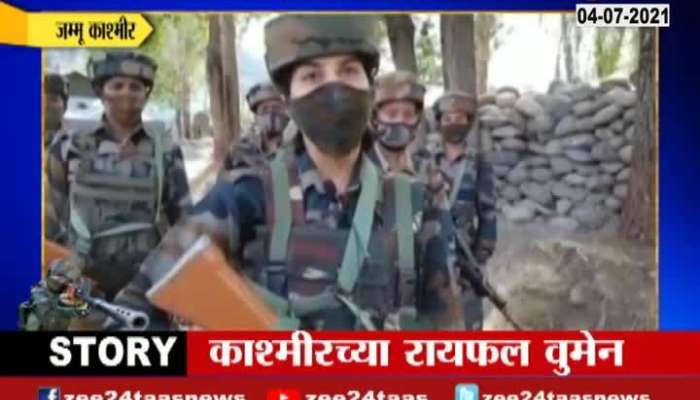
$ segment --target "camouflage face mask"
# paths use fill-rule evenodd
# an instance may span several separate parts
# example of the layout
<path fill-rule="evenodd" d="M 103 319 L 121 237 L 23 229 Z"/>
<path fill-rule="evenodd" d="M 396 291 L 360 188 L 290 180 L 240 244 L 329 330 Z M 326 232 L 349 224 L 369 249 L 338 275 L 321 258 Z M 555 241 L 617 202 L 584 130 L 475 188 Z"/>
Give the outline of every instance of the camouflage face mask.
<path fill-rule="evenodd" d="M 397 151 L 402 150 L 414 139 L 414 127 L 406 124 L 398 123 L 389 124 L 383 123 L 377 123 L 376 126 L 379 142 L 385 147 L 391 150 Z"/>
<path fill-rule="evenodd" d="M 463 142 L 467 135 L 469 130 L 469 124 L 448 124 L 440 127 L 440 131 L 445 141 L 450 143 L 457 144 Z"/>
<path fill-rule="evenodd" d="M 322 86 L 303 97 L 291 100 L 288 105 L 290 114 L 302 132 L 323 152 L 335 156 L 343 156 L 348 154 L 359 145 L 366 129 L 370 114 L 370 94 L 368 90 L 358 90 L 341 83 L 330 83 Z"/>
<path fill-rule="evenodd" d="M 274 139 L 281 136 L 289 121 L 289 118 L 286 114 L 278 112 L 265 113 L 267 114 L 257 115 L 255 118 L 257 124 L 258 124 L 265 139 Z"/>

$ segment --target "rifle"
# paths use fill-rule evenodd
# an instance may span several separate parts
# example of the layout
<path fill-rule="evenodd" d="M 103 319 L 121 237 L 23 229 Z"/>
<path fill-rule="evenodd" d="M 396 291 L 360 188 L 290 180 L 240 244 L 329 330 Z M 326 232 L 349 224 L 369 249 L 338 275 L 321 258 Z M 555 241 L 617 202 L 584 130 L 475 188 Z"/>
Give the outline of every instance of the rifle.
<path fill-rule="evenodd" d="M 521 325 L 516 322 L 511 315 L 507 307 L 507 302 L 493 287 L 480 270 L 479 265 L 462 233 L 455 229 L 455 237 L 459 246 L 463 251 L 467 258 L 467 263 L 460 263 L 462 274 L 466 280 L 472 287 L 477 295 L 481 297 L 487 297 L 492 303 L 501 313 L 508 322 L 517 330 L 522 330 Z"/>
<path fill-rule="evenodd" d="M 287 308 L 285 299 L 279 299 L 265 289 L 252 287 L 229 263 L 222 251 L 208 236 L 202 235 L 184 251 L 170 270 L 163 276 L 157 277 L 154 284 L 146 294 L 146 298 L 160 309 L 180 318 L 195 326 L 208 330 L 270 330 L 283 327 L 287 321 L 283 315 L 277 313 L 275 308 Z"/>
<path fill-rule="evenodd" d="M 90 296 L 80 290 L 76 290 L 74 296 L 83 301 L 89 306 L 104 313 L 108 316 L 116 321 L 123 329 L 131 331 L 142 331 L 147 329 L 150 323 L 150 318 L 146 313 L 121 306 L 113 304 L 103 299 Z"/>

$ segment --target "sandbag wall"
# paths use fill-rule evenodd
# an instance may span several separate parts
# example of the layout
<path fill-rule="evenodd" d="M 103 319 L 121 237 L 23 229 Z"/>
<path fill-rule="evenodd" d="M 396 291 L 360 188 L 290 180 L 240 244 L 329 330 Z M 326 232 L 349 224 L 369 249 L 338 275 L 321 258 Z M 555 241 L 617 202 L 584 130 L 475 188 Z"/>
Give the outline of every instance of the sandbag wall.
<path fill-rule="evenodd" d="M 482 95 L 479 100 L 480 135 L 495 172 L 499 208 L 507 219 L 519 223 L 540 222 L 565 230 L 582 230 L 597 229 L 620 213 L 627 194 L 636 111 L 636 94 L 626 81 L 605 81 L 598 87 L 565 84 L 553 85 L 548 94 L 520 93 L 513 87 L 503 87 L 494 94 Z"/>

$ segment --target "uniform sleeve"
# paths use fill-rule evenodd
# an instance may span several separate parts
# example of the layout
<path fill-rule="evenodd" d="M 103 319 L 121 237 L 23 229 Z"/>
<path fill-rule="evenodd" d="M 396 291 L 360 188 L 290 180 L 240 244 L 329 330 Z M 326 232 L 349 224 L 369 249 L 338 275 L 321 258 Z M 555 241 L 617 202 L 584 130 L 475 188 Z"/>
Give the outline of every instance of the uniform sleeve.
<path fill-rule="evenodd" d="M 476 236 L 475 248 L 476 256 L 480 263 L 485 263 L 493 253 L 495 248 L 497 237 L 497 230 L 496 201 L 493 168 L 489 163 L 483 161 L 478 164 L 479 171 L 477 182 L 477 204 L 478 228 Z"/>
<path fill-rule="evenodd" d="M 151 323 L 148 329 L 161 330 L 171 328 L 168 314 L 150 304 L 145 295 L 149 288 L 162 279 L 174 266 L 176 262 L 193 243 L 202 235 L 207 235 L 229 256 L 237 257 L 244 242 L 254 237 L 254 227 L 261 223 L 264 213 L 261 181 L 253 178 L 244 178 L 235 183 L 219 180 L 209 193 L 194 207 L 190 215 L 169 229 L 159 245 L 146 257 L 134 279 L 115 297 L 115 303 L 129 308 L 146 312 L 151 317 Z M 113 325 L 107 329 L 119 328 Z"/>
<path fill-rule="evenodd" d="M 183 155 L 179 146 L 173 146 L 172 149 L 164 154 L 164 183 L 162 197 L 163 208 L 171 226 L 175 224 L 182 216 L 187 214 L 191 211 L 192 203 L 189 186 L 185 169 Z"/>
<path fill-rule="evenodd" d="M 67 152 L 69 137 L 65 137 L 54 140 L 47 151 L 46 174 L 48 182 L 48 193 L 50 210 L 47 210 L 50 220 L 49 228 L 48 237 L 53 240 L 63 242 L 68 231 L 69 221 L 69 210 L 68 197 L 69 189 Z"/>

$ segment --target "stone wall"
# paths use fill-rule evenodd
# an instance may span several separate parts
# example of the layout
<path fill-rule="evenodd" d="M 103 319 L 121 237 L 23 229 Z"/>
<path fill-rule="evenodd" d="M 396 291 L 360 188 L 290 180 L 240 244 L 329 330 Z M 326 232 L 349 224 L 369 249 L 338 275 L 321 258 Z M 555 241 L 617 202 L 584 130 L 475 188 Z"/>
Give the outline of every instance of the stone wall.
<path fill-rule="evenodd" d="M 482 95 L 479 100 L 480 138 L 494 168 L 500 209 L 506 218 L 514 222 L 541 222 L 565 230 L 583 230 L 598 229 L 620 213 L 627 192 L 636 109 L 636 95 L 627 81 L 604 81 L 600 86 L 560 84 L 552 87 L 547 94 L 525 93 L 521 95 L 516 89 L 509 87 L 500 88 L 495 94 Z"/>

